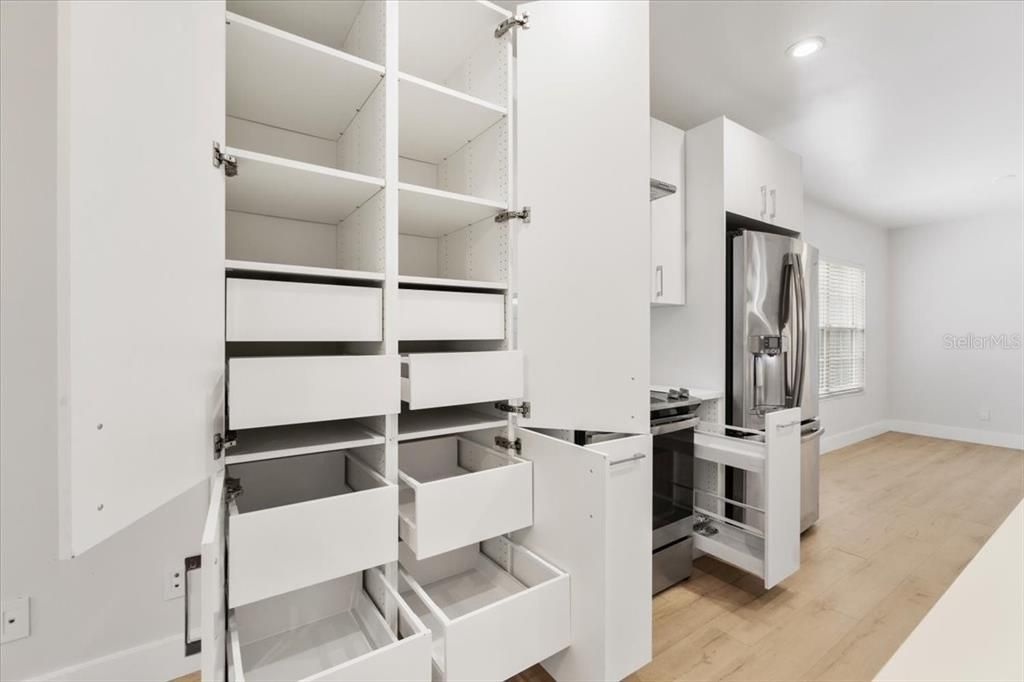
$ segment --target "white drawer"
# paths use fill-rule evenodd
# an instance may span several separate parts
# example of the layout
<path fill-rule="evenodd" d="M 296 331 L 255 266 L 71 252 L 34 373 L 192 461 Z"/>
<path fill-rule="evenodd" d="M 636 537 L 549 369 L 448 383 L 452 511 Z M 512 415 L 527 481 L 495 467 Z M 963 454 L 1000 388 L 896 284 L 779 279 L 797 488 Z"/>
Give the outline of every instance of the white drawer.
<path fill-rule="evenodd" d="M 400 376 L 399 355 L 380 355 L 375 356 L 314 356 L 231 358 L 228 362 L 228 381 L 229 429 L 241 429 L 399 413 L 400 409 Z"/>
<path fill-rule="evenodd" d="M 226 341 L 382 341 L 382 293 L 381 288 L 235 278 L 231 277 L 226 280 Z"/>
<path fill-rule="evenodd" d="M 505 338 L 505 295 L 501 294 L 401 288 L 399 292 L 399 339 L 404 341 L 411 340 L 500 340 Z"/>
<path fill-rule="evenodd" d="M 434 664 L 441 679 L 449 681 L 504 680 L 564 649 L 571 641 L 569 576 L 524 547 L 500 537 L 418 562 L 404 543 L 400 546 L 400 588 L 409 605 L 432 632 Z"/>
<path fill-rule="evenodd" d="M 229 608 L 242 605 L 392 561 L 397 558 L 397 520 L 398 486 L 389 482 L 349 453 L 338 451 L 276 460 L 267 460 L 230 466 L 229 476 L 240 479 L 243 492 L 229 505 L 228 528 L 228 552 Z"/>
<path fill-rule="evenodd" d="M 402 356 L 402 400 L 408 403 L 410 409 L 422 409 L 453 405 L 478 403 L 501 400 L 518 399 L 523 397 L 523 354 L 519 351 L 484 351 L 478 352 L 422 353 Z"/>
<path fill-rule="evenodd" d="M 430 632 L 384 577 L 378 568 L 237 609 L 229 615 L 229 658 L 235 682 L 266 680 L 329 680 L 343 682 L 365 682 L 390 681 L 429 682 L 431 675 Z M 397 605 L 397 633 L 389 627 L 377 603 Z"/>
<path fill-rule="evenodd" d="M 399 477 L 401 483 L 399 505 L 399 535 L 419 560 L 529 526 L 533 523 L 532 463 L 507 455 L 464 438 L 454 436 L 399 444 Z"/>

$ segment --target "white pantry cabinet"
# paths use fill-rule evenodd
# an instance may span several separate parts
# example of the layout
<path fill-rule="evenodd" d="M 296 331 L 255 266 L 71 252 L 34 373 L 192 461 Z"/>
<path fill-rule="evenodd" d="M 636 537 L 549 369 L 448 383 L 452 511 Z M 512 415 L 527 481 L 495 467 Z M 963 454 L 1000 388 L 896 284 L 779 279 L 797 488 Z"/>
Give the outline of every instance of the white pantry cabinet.
<path fill-rule="evenodd" d="M 673 193 L 655 199 L 652 191 L 650 224 L 651 228 L 651 303 L 655 305 L 684 305 L 686 300 L 685 275 L 686 271 L 685 250 L 685 132 L 666 123 L 652 118 L 651 123 L 651 180 L 670 184 L 676 188 Z"/>
<path fill-rule="evenodd" d="M 802 161 L 800 157 L 777 144 L 727 119 L 723 119 L 723 143 L 726 211 L 798 232 L 803 230 L 803 200 Z"/>
<path fill-rule="evenodd" d="M 530 3 L 515 15 L 489 2 L 291 2 L 232 0 L 206 3 L 65 3 L 59 7 L 60 404 L 61 546 L 64 557 L 78 555 L 205 479 L 212 493 L 199 556 L 188 564 L 201 569 L 203 679 L 429 680 L 504 678 L 540 661 L 559 679 L 623 677 L 650 657 L 650 551 L 648 391 L 650 241 L 634 227 L 649 220 L 649 14 L 644 2 Z M 603 492 L 569 513 L 552 514 L 548 504 L 582 454 L 599 458 Z M 614 456 L 542 436 L 533 428 L 623 433 Z M 590 563 L 547 544 L 545 537 L 588 537 L 594 518 L 607 519 Z M 616 585 L 639 579 L 616 593 L 594 578 L 607 572 Z"/>

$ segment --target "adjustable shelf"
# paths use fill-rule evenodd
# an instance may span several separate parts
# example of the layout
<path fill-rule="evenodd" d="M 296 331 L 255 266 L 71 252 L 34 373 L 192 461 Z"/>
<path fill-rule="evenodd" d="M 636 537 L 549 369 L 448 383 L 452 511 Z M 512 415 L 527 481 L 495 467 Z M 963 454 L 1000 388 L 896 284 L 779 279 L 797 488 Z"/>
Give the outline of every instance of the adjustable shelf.
<path fill-rule="evenodd" d="M 399 154 L 404 157 L 434 164 L 440 163 L 464 145 L 478 136 L 507 115 L 506 109 L 483 100 L 402 72 L 399 76 L 399 100 L 400 104 L 399 121 Z"/>
<path fill-rule="evenodd" d="M 226 179 L 226 210 L 329 224 L 338 224 L 380 190 L 384 184 L 383 179 L 360 174 L 228 147 L 223 153 L 236 157 L 237 175 Z"/>
<path fill-rule="evenodd" d="M 401 412 L 398 421 L 398 441 L 405 441 L 490 429 L 507 427 L 508 422 L 507 418 L 492 410 L 488 413 L 490 406 L 469 407 L 464 406 Z"/>
<path fill-rule="evenodd" d="M 385 437 L 360 422 L 345 420 L 240 430 L 235 434 L 236 445 L 227 451 L 226 465 L 280 458 L 384 444 Z"/>
<path fill-rule="evenodd" d="M 384 68 L 376 64 L 234 13 L 227 12 L 227 88 L 226 109 L 229 116 L 335 141 L 345 130 L 383 77 Z"/>
<path fill-rule="evenodd" d="M 354 25 L 363 9 L 363 2 L 331 2 L 292 0 L 227 0 L 227 12 L 240 15 L 338 50 L 346 50 L 346 44 Z"/>
<path fill-rule="evenodd" d="M 447 191 L 400 182 L 399 187 L 399 229 L 402 234 L 436 238 L 494 216 L 507 208 L 507 204 L 495 201 Z"/>
<path fill-rule="evenodd" d="M 507 282 L 484 281 L 463 279 L 407 275 L 399 275 L 398 280 L 400 286 L 405 286 L 412 288 L 447 289 L 468 290 L 466 289 L 497 291 L 505 291 L 508 287 Z"/>
<path fill-rule="evenodd" d="M 374 283 L 383 282 L 384 278 L 383 273 L 378 273 L 344 269 L 237 260 L 227 259 L 225 263 L 226 274 L 230 276 L 253 277 L 268 279 L 290 281 L 313 281 L 328 280 L 342 282 L 370 282 Z"/>

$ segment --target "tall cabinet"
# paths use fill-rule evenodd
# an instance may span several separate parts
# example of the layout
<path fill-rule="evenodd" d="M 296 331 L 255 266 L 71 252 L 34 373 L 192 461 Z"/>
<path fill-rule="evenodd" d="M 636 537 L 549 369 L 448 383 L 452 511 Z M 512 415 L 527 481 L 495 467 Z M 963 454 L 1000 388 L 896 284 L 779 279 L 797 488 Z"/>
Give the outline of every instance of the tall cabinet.
<path fill-rule="evenodd" d="M 230 0 L 205 3 L 66 3 L 59 13 L 59 200 L 61 549 L 65 557 L 80 554 L 196 484 L 209 485 L 210 505 L 201 543 L 201 654 L 204 679 L 478 680 L 506 678 L 540 661 L 559 679 L 620 679 L 650 658 L 650 438 L 648 432 L 649 241 L 634 227 L 647 221 L 649 156 L 648 9 L 645 3 L 531 3 L 513 14 L 488 2 L 287 2 Z M 599 447 L 582 447 L 557 436 L 577 429 L 622 434 Z M 580 210 L 602 196 L 601 211 Z"/>

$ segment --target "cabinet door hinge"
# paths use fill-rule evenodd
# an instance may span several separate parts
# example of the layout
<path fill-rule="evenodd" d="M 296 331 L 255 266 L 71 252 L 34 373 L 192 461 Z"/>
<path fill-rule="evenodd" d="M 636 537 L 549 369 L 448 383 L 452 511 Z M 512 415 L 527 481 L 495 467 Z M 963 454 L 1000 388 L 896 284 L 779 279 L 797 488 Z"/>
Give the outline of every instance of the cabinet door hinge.
<path fill-rule="evenodd" d="M 524 223 L 531 223 L 531 208 L 525 205 L 521 211 L 503 211 L 494 216 L 494 221 L 500 223 L 516 219 L 520 220 Z"/>
<path fill-rule="evenodd" d="M 494 38 L 502 38 L 508 31 L 514 28 L 521 28 L 525 30 L 529 30 L 529 14 L 525 12 L 521 15 L 514 15 L 500 23 L 494 32 Z"/>
<path fill-rule="evenodd" d="M 530 403 L 526 401 L 523 402 L 519 405 L 512 405 L 506 401 L 502 401 L 494 404 L 495 409 L 509 413 L 517 414 L 525 418 L 530 418 Z"/>
<path fill-rule="evenodd" d="M 237 175 L 237 160 L 234 156 L 223 153 L 218 142 L 213 141 L 213 150 L 212 163 L 215 168 L 219 168 L 223 167 L 225 176 L 229 177 L 233 177 Z"/>
<path fill-rule="evenodd" d="M 514 449 L 518 455 L 522 453 L 522 444 L 521 439 L 517 438 L 511 440 L 504 436 L 495 436 L 494 441 L 497 446 L 504 449 Z"/>
<path fill-rule="evenodd" d="M 229 432 L 228 435 L 218 433 L 214 435 L 214 459 L 219 459 L 224 453 L 226 449 L 236 445 L 236 441 L 233 433 Z"/>
<path fill-rule="evenodd" d="M 226 502 L 230 503 L 232 501 L 240 495 L 244 493 L 240 478 L 232 477 L 225 477 L 225 494 Z"/>

